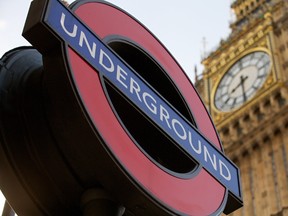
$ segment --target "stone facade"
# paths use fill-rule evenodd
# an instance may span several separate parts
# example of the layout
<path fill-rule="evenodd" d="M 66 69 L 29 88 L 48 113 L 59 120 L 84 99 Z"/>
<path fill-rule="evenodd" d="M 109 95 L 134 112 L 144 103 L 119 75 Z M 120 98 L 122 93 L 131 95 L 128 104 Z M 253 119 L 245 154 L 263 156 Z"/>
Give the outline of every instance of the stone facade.
<path fill-rule="evenodd" d="M 201 78 L 195 84 L 213 119 L 222 141 L 226 155 L 240 168 L 244 207 L 230 214 L 234 216 L 288 216 L 288 17 L 287 2 L 283 0 L 235 0 L 231 6 L 236 16 L 236 21 L 231 24 L 232 33 L 228 39 L 221 42 L 217 50 L 211 53 L 202 62 L 205 68 Z M 252 99 L 248 100 L 239 108 L 226 112 L 221 111 L 216 108 L 214 95 L 221 79 L 231 66 L 242 57 L 256 51 L 263 51 L 269 54 L 271 61 L 270 71 L 263 85 Z"/>

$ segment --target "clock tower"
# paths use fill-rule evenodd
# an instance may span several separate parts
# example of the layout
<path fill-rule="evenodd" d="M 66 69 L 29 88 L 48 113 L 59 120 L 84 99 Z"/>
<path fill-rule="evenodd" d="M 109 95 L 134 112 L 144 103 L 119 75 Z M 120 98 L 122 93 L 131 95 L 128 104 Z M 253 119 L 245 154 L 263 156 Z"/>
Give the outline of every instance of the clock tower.
<path fill-rule="evenodd" d="M 210 53 L 202 62 L 205 68 L 201 79 L 197 79 L 195 84 L 205 103 L 220 135 L 226 153 L 237 165 L 241 170 L 244 207 L 233 213 L 232 215 L 251 216 L 265 215 L 270 216 L 288 216 L 288 2 L 284 0 L 234 0 L 231 5 L 236 17 L 235 21 L 231 24 L 231 33 L 227 39 L 221 41 L 217 49 Z"/>

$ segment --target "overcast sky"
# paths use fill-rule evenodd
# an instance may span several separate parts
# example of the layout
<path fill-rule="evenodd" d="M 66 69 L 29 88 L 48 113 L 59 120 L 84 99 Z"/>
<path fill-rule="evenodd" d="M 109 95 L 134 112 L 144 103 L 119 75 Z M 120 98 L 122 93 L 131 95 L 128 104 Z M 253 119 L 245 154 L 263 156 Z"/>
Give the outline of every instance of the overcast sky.
<path fill-rule="evenodd" d="M 198 71 L 202 71 L 201 60 L 204 52 L 208 52 L 215 48 L 219 44 L 220 40 L 227 37 L 230 34 L 229 23 L 232 19 L 232 16 L 230 8 L 231 0 L 203 0 L 199 1 L 193 0 L 182 0 L 178 1 L 168 0 L 107 0 L 112 3 L 125 10 L 132 15 L 142 23 L 164 44 L 179 63 L 193 82 L 194 80 L 194 68 L 197 64 Z M 21 35 L 23 27 L 31 0 L 0 0 L 0 57 L 7 51 L 18 46 L 30 45 Z M 205 43 L 202 42 L 205 37 Z M 73 1 L 69 0 L 70 4 Z"/>
<path fill-rule="evenodd" d="M 211 0 L 200 0 L 202 1 L 188 0 L 175 1 L 169 0 L 148 0 L 142 1 L 138 0 L 107 0 L 125 10 L 145 25 L 168 49 L 180 64 L 189 77 L 194 81 L 194 66 L 197 65 L 200 72 L 203 68 L 201 65 L 201 58 L 206 51 L 206 53 L 214 49 L 222 38 L 226 38 L 230 34 L 229 23 L 232 19 L 230 6 L 231 0 L 223 0 L 219 1 Z M 0 0 L 0 57 L 7 51 L 18 46 L 30 44 L 21 36 L 21 34 L 29 6 L 31 0 Z M 205 37 L 205 43 L 202 41 Z M 73 1 L 69 0 L 70 4 Z"/>

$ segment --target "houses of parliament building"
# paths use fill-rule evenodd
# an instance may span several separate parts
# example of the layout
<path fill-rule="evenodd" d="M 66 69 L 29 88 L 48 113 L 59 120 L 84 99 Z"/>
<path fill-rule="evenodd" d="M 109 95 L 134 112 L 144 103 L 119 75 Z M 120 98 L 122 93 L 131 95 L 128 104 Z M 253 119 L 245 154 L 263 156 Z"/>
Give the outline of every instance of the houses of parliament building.
<path fill-rule="evenodd" d="M 233 216 L 288 216 L 288 210 L 288 1 L 282 0 L 234 0 L 231 5 L 236 17 L 235 21 L 230 26 L 232 31 L 228 39 L 221 41 L 218 48 L 203 59 L 204 70 L 201 78 L 196 78 L 195 85 L 209 111 L 221 138 L 227 156 L 235 162 L 240 169 L 244 207 L 232 213 Z"/>

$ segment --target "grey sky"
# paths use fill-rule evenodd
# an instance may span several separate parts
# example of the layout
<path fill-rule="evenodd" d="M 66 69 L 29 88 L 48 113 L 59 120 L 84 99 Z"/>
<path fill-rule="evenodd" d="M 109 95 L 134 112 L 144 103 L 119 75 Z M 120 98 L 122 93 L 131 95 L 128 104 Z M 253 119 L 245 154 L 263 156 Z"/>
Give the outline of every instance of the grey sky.
<path fill-rule="evenodd" d="M 200 64 L 204 51 L 208 52 L 212 49 L 216 47 L 220 40 L 228 36 L 230 31 L 229 26 L 229 22 L 231 19 L 230 0 L 220 0 L 222 1 L 208 0 L 195 1 L 193 0 L 170 1 L 164 0 L 147 0 L 143 1 L 127 0 L 107 0 L 125 10 L 145 25 L 168 49 L 176 59 L 191 79 L 194 80 L 194 66 L 197 65 L 199 72 L 203 68 Z M 10 0 L 8 1 L 0 0 L 0 57 L 7 51 L 15 47 L 29 44 L 21 35 L 22 30 L 29 6 L 31 0 Z M 205 47 L 203 41 L 204 36 L 206 39 Z M 68 2 L 73 2 L 70 0 Z"/>

